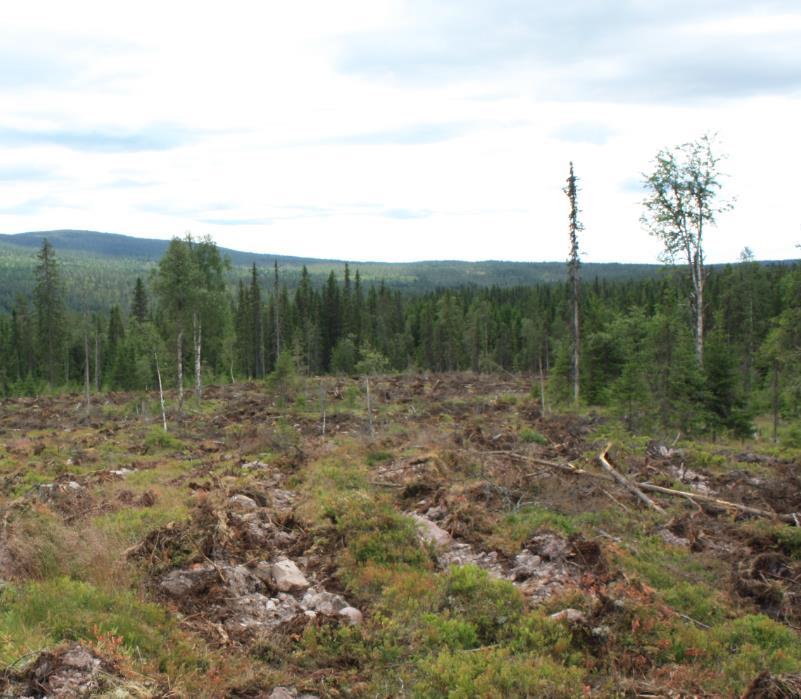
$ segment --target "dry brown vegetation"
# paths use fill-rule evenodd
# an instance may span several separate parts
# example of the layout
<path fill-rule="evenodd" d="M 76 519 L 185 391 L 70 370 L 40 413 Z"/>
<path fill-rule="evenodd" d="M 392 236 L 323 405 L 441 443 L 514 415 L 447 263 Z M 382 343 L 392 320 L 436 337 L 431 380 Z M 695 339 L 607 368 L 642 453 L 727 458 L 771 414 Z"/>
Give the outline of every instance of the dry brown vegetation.
<path fill-rule="evenodd" d="M 801 668 L 801 527 L 705 501 L 649 492 L 665 513 L 650 510 L 596 467 L 596 457 L 611 439 L 614 464 L 625 478 L 786 515 L 801 511 L 801 481 L 796 454 L 775 452 L 755 444 L 668 444 L 627 436 L 604 415 L 542 415 L 522 377 L 456 374 L 372 378 L 374 436 L 370 436 L 361 381 L 334 378 L 298 380 L 278 395 L 257 384 L 210 387 L 203 404 L 190 406 L 185 417 L 169 416 L 170 431 L 164 434 L 152 399 L 127 393 L 104 396 L 87 408 L 75 396 L 6 400 L 0 409 L 0 658 L 0 696 L 265 697 L 304 696 L 622 696 L 798 696 Z M 319 381 L 323 382 L 325 433 L 321 413 Z"/>

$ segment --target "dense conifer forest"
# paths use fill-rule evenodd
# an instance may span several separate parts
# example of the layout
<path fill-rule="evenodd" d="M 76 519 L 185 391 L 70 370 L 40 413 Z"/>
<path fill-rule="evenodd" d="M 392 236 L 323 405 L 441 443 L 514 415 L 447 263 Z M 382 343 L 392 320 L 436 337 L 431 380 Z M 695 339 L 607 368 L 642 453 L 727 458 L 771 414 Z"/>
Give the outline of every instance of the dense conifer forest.
<path fill-rule="evenodd" d="M 166 385 L 175 385 L 178 365 L 193 366 L 199 354 L 198 384 L 263 378 L 282 366 L 310 375 L 429 371 L 522 372 L 530 375 L 538 393 L 540 373 L 547 384 L 546 401 L 572 401 L 571 309 L 569 281 L 506 288 L 466 286 L 409 294 L 381 282 L 365 282 L 359 270 L 345 264 L 340 273 L 331 272 L 322 284 L 313 279 L 304 265 L 298 279 L 289 283 L 278 266 L 252 267 L 231 292 L 226 279 L 231 269 L 213 242 L 175 238 L 149 276 L 139 277 L 125 295 L 128 305 L 113 304 L 106 313 L 65 304 L 63 290 L 69 280 L 52 245 L 45 241 L 33 258 L 32 294 L 17 294 L 10 313 L 0 315 L 0 389 L 5 397 L 65 390 L 154 390 L 158 357 Z M 614 409 L 632 431 L 657 428 L 688 433 L 751 432 L 753 415 L 771 413 L 776 417 L 796 418 L 801 375 L 798 350 L 801 345 L 801 267 L 797 264 L 763 264 L 747 259 L 738 264 L 708 270 L 704 311 L 706 340 L 702 364 L 696 361 L 688 294 L 689 277 L 681 266 L 668 267 L 655 277 L 620 281 L 583 277 L 580 295 L 582 326 L 580 379 L 582 402 Z"/>

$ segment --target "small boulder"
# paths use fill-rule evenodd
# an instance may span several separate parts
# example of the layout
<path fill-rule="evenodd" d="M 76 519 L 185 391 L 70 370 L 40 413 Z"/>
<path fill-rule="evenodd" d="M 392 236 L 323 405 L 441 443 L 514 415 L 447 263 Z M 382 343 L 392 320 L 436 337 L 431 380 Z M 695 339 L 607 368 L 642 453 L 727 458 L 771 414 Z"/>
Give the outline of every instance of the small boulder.
<path fill-rule="evenodd" d="M 577 624 L 582 624 L 586 623 L 586 617 L 581 611 L 571 608 L 565 609 L 550 615 L 550 618 L 556 621 L 563 621 L 570 625 Z"/>
<path fill-rule="evenodd" d="M 275 687 L 267 699 L 295 699 L 297 696 L 296 692 L 285 687 Z"/>
<path fill-rule="evenodd" d="M 533 554 L 527 550 L 523 550 L 514 558 L 514 566 L 511 572 L 513 579 L 517 581 L 525 580 L 535 575 L 542 564 L 542 559 L 539 555 Z"/>
<path fill-rule="evenodd" d="M 345 620 L 352 626 L 356 626 L 361 624 L 363 620 L 363 615 L 361 611 L 351 606 L 348 606 L 340 609 L 337 615 L 344 620 Z"/>
<path fill-rule="evenodd" d="M 258 509 L 258 505 L 254 499 L 244 494 L 235 494 L 228 499 L 228 504 L 233 509 L 242 512 L 249 512 Z"/>
<path fill-rule="evenodd" d="M 452 538 L 450 534 L 426 517 L 416 514 L 411 515 L 417 526 L 420 538 L 427 543 L 440 547 L 448 547 L 452 542 Z"/>
<path fill-rule="evenodd" d="M 244 565 L 241 564 L 236 566 L 226 566 L 223 570 L 226 586 L 231 594 L 235 596 L 240 596 L 248 594 L 258 584 L 254 579 L 254 577 L 250 570 Z"/>
<path fill-rule="evenodd" d="M 336 616 L 339 611 L 349 606 L 346 600 L 340 596 L 326 591 L 317 591 L 309 590 L 304 596 L 301 601 L 301 605 L 304 609 L 314 611 L 327 616 Z"/>
<path fill-rule="evenodd" d="M 181 570 L 181 569 L 171 571 L 162 580 L 160 584 L 161 589 L 171 596 L 179 598 L 191 594 L 197 593 L 208 587 L 218 579 L 217 572 L 212 566 L 201 567 L 201 568 Z"/>
<path fill-rule="evenodd" d="M 566 558 L 569 552 L 569 547 L 567 541 L 560 536 L 550 533 L 543 533 L 531 538 L 528 543 L 527 548 L 531 551 L 536 553 L 544 559 L 553 561 Z"/>
<path fill-rule="evenodd" d="M 307 589 L 310 584 L 294 562 L 289 559 L 281 559 L 271 565 L 271 571 L 272 583 L 276 589 L 283 592 L 298 591 Z"/>

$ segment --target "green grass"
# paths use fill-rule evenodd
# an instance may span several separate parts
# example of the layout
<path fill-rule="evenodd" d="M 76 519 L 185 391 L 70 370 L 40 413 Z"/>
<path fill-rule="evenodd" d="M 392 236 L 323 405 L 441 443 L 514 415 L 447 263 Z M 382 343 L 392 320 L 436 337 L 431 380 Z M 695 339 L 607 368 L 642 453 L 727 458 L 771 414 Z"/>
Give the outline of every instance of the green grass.
<path fill-rule="evenodd" d="M 109 536 L 113 540 L 126 547 L 141 541 L 150 531 L 161 527 L 172 521 L 180 522 L 187 519 L 189 515 L 186 506 L 179 504 L 169 507 L 128 507 L 112 512 L 103 514 L 93 518 L 92 525 Z"/>
<path fill-rule="evenodd" d="M 532 428 L 522 428 L 518 434 L 520 440 L 526 443 L 533 443 L 541 445 L 547 445 L 550 443 L 547 437 Z"/>
<path fill-rule="evenodd" d="M 183 442 L 170 433 L 163 430 L 163 427 L 152 427 L 144 437 L 143 442 L 145 446 L 150 448 L 171 451 L 181 451 L 185 446 Z"/>
<path fill-rule="evenodd" d="M 132 659 L 141 658 L 161 672 L 203 667 L 205 661 L 201 652 L 189 642 L 163 608 L 140 600 L 129 591 L 106 591 L 89 584 L 61 577 L 41 582 L 32 582 L 5 588 L 0 599 L 0 662 L 7 665 L 26 654 L 65 640 L 96 642 L 103 634 L 122 637 L 122 646 Z"/>

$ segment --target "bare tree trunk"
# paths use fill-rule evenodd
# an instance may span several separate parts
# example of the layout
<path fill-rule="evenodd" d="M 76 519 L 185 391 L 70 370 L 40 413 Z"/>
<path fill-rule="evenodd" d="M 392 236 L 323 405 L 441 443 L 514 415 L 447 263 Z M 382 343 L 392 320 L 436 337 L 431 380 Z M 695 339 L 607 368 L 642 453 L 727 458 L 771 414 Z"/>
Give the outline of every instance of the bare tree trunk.
<path fill-rule="evenodd" d="M 277 259 L 274 263 L 274 288 L 273 292 L 274 304 L 274 322 L 275 342 L 276 364 L 281 351 L 280 318 L 279 285 L 279 280 L 277 263 Z"/>
<path fill-rule="evenodd" d="M 574 403 L 578 405 L 580 394 L 580 354 L 580 336 L 579 313 L 579 290 L 578 269 L 572 274 L 573 300 L 573 318 L 572 322 L 573 338 L 573 395 Z"/>
<path fill-rule="evenodd" d="M 319 394 L 321 417 L 321 435 L 325 438 L 326 426 L 326 416 L 325 395 L 325 391 L 324 386 L 322 381 L 320 381 L 319 388 Z"/>
<path fill-rule="evenodd" d="M 202 400 L 201 353 L 202 331 L 200 318 L 197 313 L 193 313 L 193 328 L 195 375 L 195 394 L 198 401 Z"/>
<path fill-rule="evenodd" d="M 100 393 L 100 354 L 99 335 L 97 330 L 97 326 L 95 326 L 95 336 L 94 359 L 95 363 L 94 370 L 94 374 L 95 392 Z"/>
<path fill-rule="evenodd" d="M 266 372 L 266 359 L 264 327 L 264 318 L 260 315 L 259 330 L 259 335 L 258 363 L 257 374 L 256 378 L 263 378 Z M 262 313 L 261 308 L 258 311 L 259 315 Z"/>
<path fill-rule="evenodd" d="M 540 354 L 539 361 L 539 379 L 541 399 L 541 412 L 543 417 L 546 416 L 547 410 L 546 403 L 545 386 L 542 361 L 542 357 Z"/>
<path fill-rule="evenodd" d="M 160 403 L 163 423 L 163 428 L 166 433 L 167 430 L 167 425 L 165 408 L 163 391 L 161 375 L 160 370 L 157 353 L 154 353 L 155 360 L 156 366 L 159 390 Z"/>
<path fill-rule="evenodd" d="M 696 361 L 699 367 L 703 365 L 704 333 L 704 304 L 703 300 L 704 290 L 704 257 L 702 242 L 704 218 L 702 201 L 697 200 L 698 214 L 697 232 L 692 240 L 692 253 L 688 255 L 691 272 L 695 305 L 695 341 Z"/>
<path fill-rule="evenodd" d="M 366 376 L 366 391 L 367 409 L 369 426 L 370 434 L 371 439 L 374 438 L 374 432 L 373 419 L 371 407 L 371 399 L 369 377 L 370 376 Z"/>
<path fill-rule="evenodd" d="M 702 268 L 699 269 L 697 260 L 693 267 L 694 308 L 695 318 L 695 345 L 696 361 L 699 367 L 703 365 L 704 333 L 703 292 L 704 291 L 703 272 Z"/>
<path fill-rule="evenodd" d="M 84 359 L 85 363 L 84 370 L 84 388 L 86 405 L 89 406 L 90 398 L 90 369 L 89 350 L 88 333 L 84 330 Z"/>
<path fill-rule="evenodd" d="M 577 191 L 578 193 L 577 179 L 574 174 L 573 163 L 571 162 L 567 184 L 564 190 L 568 197 L 570 205 L 569 222 L 570 253 L 568 260 L 568 272 L 571 286 L 572 318 L 571 326 L 572 334 L 572 364 L 573 398 L 575 405 L 579 404 L 580 384 L 579 366 L 580 354 L 579 293 L 580 260 L 579 255 L 578 232 L 584 228 L 578 219 Z"/>
<path fill-rule="evenodd" d="M 773 424 L 773 441 L 775 444 L 778 440 L 779 406 L 779 384 L 778 380 L 779 370 L 778 361 L 774 358 L 772 368 L 773 372 L 772 381 L 772 402 Z"/>
<path fill-rule="evenodd" d="M 183 342 L 183 328 L 179 324 L 176 341 L 177 376 L 178 405 L 179 414 L 183 414 L 183 402 L 184 398 L 183 385 L 183 360 L 182 356 Z"/>

